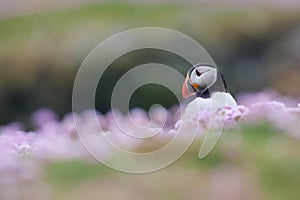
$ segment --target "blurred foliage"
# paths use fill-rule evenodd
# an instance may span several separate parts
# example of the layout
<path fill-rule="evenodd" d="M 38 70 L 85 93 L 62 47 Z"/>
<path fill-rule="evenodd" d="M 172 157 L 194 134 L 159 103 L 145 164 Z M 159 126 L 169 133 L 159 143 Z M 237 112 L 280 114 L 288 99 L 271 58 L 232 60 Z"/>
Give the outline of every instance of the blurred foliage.
<path fill-rule="evenodd" d="M 291 200 L 296 200 L 300 198 L 298 186 L 300 185 L 300 165 L 299 156 L 300 148 L 299 141 L 294 138 L 275 129 L 268 123 L 262 123 L 255 126 L 245 126 L 237 130 L 228 131 L 223 133 L 219 141 L 211 153 L 202 160 L 197 157 L 200 145 L 203 141 L 197 140 L 181 158 L 170 166 L 157 172 L 139 175 L 131 175 L 118 172 L 107 168 L 100 164 L 85 164 L 75 161 L 49 164 L 47 168 L 46 173 L 46 180 L 50 181 L 53 188 L 60 191 L 57 194 L 57 199 L 80 199 L 82 192 L 89 195 L 90 198 L 98 198 L 111 197 L 111 199 L 119 199 L 120 195 L 124 199 L 137 199 L 147 193 L 149 198 L 164 199 L 193 199 L 197 196 L 207 199 L 207 193 L 216 194 L 223 190 L 232 192 L 220 194 L 233 196 L 231 199 L 237 199 L 236 195 L 240 193 L 247 199 L 280 200 L 290 199 Z M 60 190 L 61 187 L 68 188 L 68 191 Z M 111 190 L 116 191 L 118 195 L 111 194 Z M 224 184 L 220 189 L 218 183 Z M 242 182 L 234 182 L 240 178 Z M 213 182 L 217 178 L 217 183 Z"/>
<path fill-rule="evenodd" d="M 71 161 L 62 161 L 53 163 L 49 163 L 46 167 L 46 171 L 45 178 L 58 189 L 63 191 L 72 187 L 77 184 L 80 184 L 91 179 L 94 179 L 101 178 L 107 175 L 110 171 L 105 166 L 96 164 L 91 162 L 89 163 L 82 161 L 77 160 L 73 160 Z"/>
<path fill-rule="evenodd" d="M 204 46 L 213 58 L 227 79 L 230 91 L 235 94 L 241 91 L 252 91 L 267 87 L 275 87 L 284 94 L 296 96 L 300 93 L 299 86 L 300 75 L 299 66 L 299 43 L 300 15 L 297 8 L 293 10 L 275 9 L 264 7 L 232 7 L 224 5 L 219 6 L 207 4 L 170 4 L 115 3 L 88 4 L 73 8 L 22 15 L 18 15 L 0 19 L 0 125 L 15 120 L 28 122 L 28 114 L 41 107 L 47 107 L 53 109 L 61 116 L 71 111 L 71 96 L 73 82 L 77 71 L 85 56 L 100 42 L 115 33 L 132 28 L 147 26 L 156 26 L 170 28 L 180 31 L 192 37 Z M 98 87 L 96 106 L 101 112 L 106 112 L 110 108 L 109 100 L 112 88 L 116 80 L 123 72 L 136 65 L 148 61 L 165 63 L 177 69 L 184 73 L 188 63 L 171 54 L 152 51 L 132 52 L 124 58 L 120 58 L 113 63 L 105 78 L 105 88 Z M 148 109 L 152 103 L 160 103 L 167 107 L 177 103 L 173 95 L 167 92 L 165 88 L 154 86 L 145 86 L 135 93 L 132 99 L 131 106 L 140 106 Z"/>

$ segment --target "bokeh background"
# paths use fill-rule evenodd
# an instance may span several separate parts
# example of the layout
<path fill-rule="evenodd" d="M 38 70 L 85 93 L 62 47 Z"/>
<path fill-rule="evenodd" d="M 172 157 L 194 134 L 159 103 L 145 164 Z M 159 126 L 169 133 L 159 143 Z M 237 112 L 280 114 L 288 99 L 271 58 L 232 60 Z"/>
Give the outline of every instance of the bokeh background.
<path fill-rule="evenodd" d="M 300 88 L 300 1 L 294 0 L 209 0 L 194 1 L 190 0 L 164 1 L 141 0 L 125 1 L 34 0 L 19 1 L 15 0 L 0 0 L 0 125 L 15 121 L 23 122 L 28 130 L 32 128 L 30 124 L 30 115 L 36 110 L 45 107 L 54 111 L 61 117 L 70 112 L 72 89 L 77 70 L 85 57 L 97 44 L 113 34 L 136 27 L 155 26 L 174 29 L 189 35 L 205 47 L 225 76 L 230 91 L 237 97 L 239 94 L 271 89 L 284 96 L 288 96 L 299 100 Z M 281 199 L 300 199 L 300 174 L 299 141 L 281 133 L 266 124 L 262 124 L 255 127 L 246 127 L 239 133 L 227 134 L 211 156 L 201 161 L 197 159 L 198 144 L 191 148 L 190 153 L 172 166 L 157 173 L 140 176 L 121 174 L 99 166 L 85 164 L 77 161 L 54 163 L 48 166 L 45 175 L 46 182 L 50 182 L 55 191 L 50 192 L 41 184 L 26 189 L 29 194 L 34 193 L 43 197 L 50 193 L 53 199 L 139 199 Z M 144 62 L 154 61 L 167 64 L 179 68 L 188 64 L 173 55 L 152 50 L 140 52 L 134 52 L 117 60 L 113 63 L 104 80 L 108 86 L 97 93 L 96 108 L 105 114 L 110 108 L 110 93 L 117 78 L 128 69 Z M 147 109 L 154 103 L 159 103 L 169 107 L 177 103 L 174 96 L 164 88 L 156 86 L 146 86 L 136 91 L 131 102 L 131 107 L 141 107 Z"/>
<path fill-rule="evenodd" d="M 274 88 L 284 95 L 299 96 L 300 74 L 299 60 L 300 32 L 300 3 L 296 1 L 266 1 L 210 1 L 204 2 L 184 1 L 171 2 L 134 1 L 130 2 L 120 1 L 104 2 L 84 1 L 39 1 L 31 0 L 26 2 L 1 0 L 0 17 L 0 125 L 12 121 L 27 121 L 28 114 L 42 107 L 51 108 L 61 116 L 71 111 L 71 92 L 76 73 L 81 63 L 85 57 L 97 44 L 113 34 L 135 27 L 152 26 L 166 27 L 180 31 L 192 37 L 205 47 L 226 77 L 230 90 L 234 95 L 242 92 L 255 91 L 267 88 Z M 168 64 L 175 67 L 185 64 L 174 56 L 153 51 L 151 52 L 135 53 L 125 56 L 114 63 L 106 77 L 107 87 L 103 93 L 99 92 L 97 102 L 97 108 L 104 113 L 110 108 L 109 97 L 114 82 L 120 74 L 124 73 L 124 68 L 130 68 L 142 62 L 155 61 Z M 132 107 L 136 106 L 147 107 L 157 98 L 156 102 L 168 106 L 176 103 L 173 96 L 167 90 L 157 87 L 146 87 L 139 90 L 132 99 Z M 162 94 L 166 98 L 159 98 Z"/>

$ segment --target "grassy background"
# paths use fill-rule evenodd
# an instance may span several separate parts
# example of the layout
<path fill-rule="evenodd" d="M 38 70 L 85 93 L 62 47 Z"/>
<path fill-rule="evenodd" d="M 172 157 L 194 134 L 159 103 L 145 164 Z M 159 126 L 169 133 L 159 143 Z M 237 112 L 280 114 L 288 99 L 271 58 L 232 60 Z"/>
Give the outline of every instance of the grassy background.
<path fill-rule="evenodd" d="M 278 200 L 291 199 L 295 200 L 300 198 L 300 195 L 298 187 L 300 183 L 300 162 L 298 153 L 300 152 L 299 141 L 283 133 L 276 130 L 268 124 L 264 123 L 253 127 L 244 127 L 240 129 L 224 133 L 213 151 L 205 159 L 198 159 L 197 156 L 201 141 L 196 141 L 184 155 L 180 159 L 170 166 L 157 172 L 140 175 L 135 175 L 120 173 L 105 167 L 100 164 L 76 161 L 52 163 L 47 166 L 45 173 L 45 178 L 50 184 L 55 194 L 56 199 L 78 199 L 83 198 L 86 194 L 91 199 L 95 198 L 124 199 L 137 199 L 141 198 L 152 199 L 195 199 L 197 196 L 200 199 L 212 199 L 211 194 L 220 195 L 225 199 L 237 199 L 241 198 L 250 199 Z"/>
<path fill-rule="evenodd" d="M 230 90 L 234 94 L 262 89 L 266 87 L 274 87 L 284 94 L 297 96 L 299 92 L 298 82 L 300 73 L 297 69 L 297 53 L 289 40 L 297 41 L 297 31 L 299 26 L 300 16 L 297 9 L 292 10 L 276 9 L 265 6 L 259 7 L 237 7 L 224 4 L 166 4 L 116 3 L 86 4 L 80 6 L 52 11 L 39 12 L 0 18 L 0 113 L 0 125 L 16 120 L 28 123 L 29 114 L 41 107 L 51 108 L 61 116 L 71 111 L 71 94 L 75 75 L 81 63 L 85 57 L 97 44 L 113 34 L 136 27 L 155 26 L 175 29 L 187 34 L 203 45 L 213 58 L 226 77 Z M 173 66 L 178 67 L 184 64 L 174 57 L 158 52 L 152 52 L 152 54 L 142 54 L 138 52 L 130 57 L 115 63 L 105 83 L 108 87 L 104 93 L 98 92 L 96 96 L 100 98 L 96 106 L 100 111 L 105 112 L 110 108 L 109 99 L 103 98 L 110 95 L 113 86 L 111 78 L 121 76 L 124 68 L 128 69 L 138 64 L 140 60 L 148 60 L 159 62 L 164 61 Z M 133 106 L 140 106 L 144 104 L 146 109 L 154 102 L 149 99 L 157 99 L 155 103 L 160 103 L 168 107 L 176 103 L 173 96 L 167 94 L 165 90 L 149 87 L 142 90 L 138 98 L 133 100 Z M 144 93 L 148 93 L 151 98 L 142 98 Z M 287 86 L 286 79 L 291 80 Z"/>

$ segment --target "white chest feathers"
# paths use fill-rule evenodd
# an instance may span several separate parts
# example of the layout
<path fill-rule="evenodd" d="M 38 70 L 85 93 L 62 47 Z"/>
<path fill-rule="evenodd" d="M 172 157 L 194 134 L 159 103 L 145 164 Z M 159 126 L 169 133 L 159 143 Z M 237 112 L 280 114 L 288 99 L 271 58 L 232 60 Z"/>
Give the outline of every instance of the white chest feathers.
<path fill-rule="evenodd" d="M 196 110 L 201 111 L 212 111 L 222 107 L 228 106 L 236 108 L 237 107 L 237 103 L 236 102 L 230 93 L 222 92 L 217 92 L 213 94 L 212 94 L 211 98 L 207 98 L 207 99 L 199 97 L 196 98 L 186 106 L 185 111 L 185 113 L 195 112 Z"/>

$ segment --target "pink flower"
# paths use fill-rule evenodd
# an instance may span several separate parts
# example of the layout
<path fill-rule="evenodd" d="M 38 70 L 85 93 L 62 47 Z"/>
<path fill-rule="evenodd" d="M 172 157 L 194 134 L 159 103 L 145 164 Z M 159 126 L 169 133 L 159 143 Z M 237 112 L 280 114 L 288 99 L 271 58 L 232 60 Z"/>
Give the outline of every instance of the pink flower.
<path fill-rule="evenodd" d="M 40 128 L 44 126 L 45 124 L 50 123 L 56 122 L 58 119 L 58 117 L 52 110 L 44 108 L 37 111 L 32 115 L 31 120 L 32 124 L 37 128 Z"/>
<path fill-rule="evenodd" d="M 254 93 L 242 93 L 238 95 L 237 100 L 238 98 L 238 103 L 249 107 L 257 103 L 265 103 L 275 101 L 280 102 L 284 104 L 289 107 L 293 107 L 296 106 L 299 101 L 299 99 L 292 98 L 290 97 L 282 96 L 277 92 L 271 89 L 268 89 L 263 91 Z"/>

